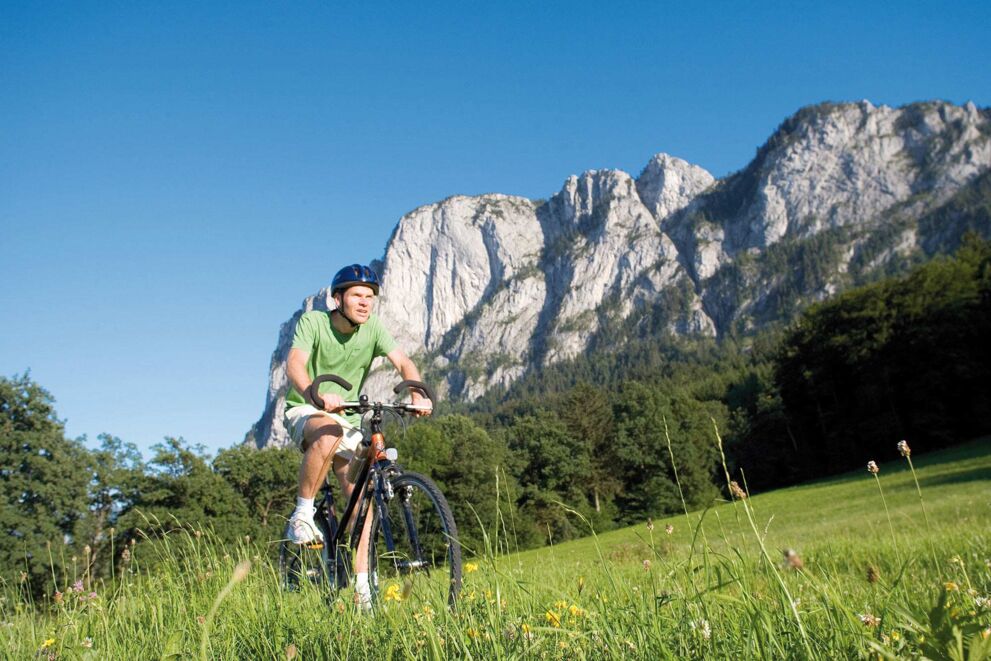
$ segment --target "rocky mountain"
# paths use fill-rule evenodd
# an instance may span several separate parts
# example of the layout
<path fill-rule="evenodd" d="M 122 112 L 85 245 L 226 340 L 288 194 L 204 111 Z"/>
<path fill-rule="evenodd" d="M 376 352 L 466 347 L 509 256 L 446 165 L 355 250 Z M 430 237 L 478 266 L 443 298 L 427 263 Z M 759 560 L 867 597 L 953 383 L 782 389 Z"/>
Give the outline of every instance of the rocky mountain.
<path fill-rule="evenodd" d="M 988 213 L 991 163 L 991 110 L 932 101 L 893 108 L 863 102 L 806 107 L 785 121 L 744 169 L 718 181 L 702 168 L 663 153 L 652 158 L 637 178 L 619 170 L 593 170 L 567 179 L 560 191 L 544 202 L 506 195 L 457 196 L 416 209 L 401 218 L 378 265 L 384 282 L 379 312 L 400 343 L 419 360 L 445 397 L 471 399 L 495 384 L 508 384 L 528 371 L 590 351 L 608 350 L 635 336 L 673 334 L 718 336 L 750 332 L 766 323 L 790 317 L 803 305 L 953 247 L 968 228 L 991 236 Z M 273 360 L 266 410 L 245 439 L 260 446 L 285 443 L 281 414 L 286 383 L 284 363 L 296 317 L 306 310 L 334 305 L 326 289 L 306 299 L 300 311 L 282 327 Z M 390 367 L 373 372 L 367 388 L 381 394 L 394 379 Z"/>

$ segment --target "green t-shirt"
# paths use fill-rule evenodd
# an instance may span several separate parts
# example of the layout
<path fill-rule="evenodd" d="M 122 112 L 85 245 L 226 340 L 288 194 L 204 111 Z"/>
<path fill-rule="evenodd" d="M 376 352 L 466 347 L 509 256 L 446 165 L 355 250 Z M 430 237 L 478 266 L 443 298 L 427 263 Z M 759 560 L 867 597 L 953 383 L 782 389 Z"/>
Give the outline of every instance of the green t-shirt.
<path fill-rule="evenodd" d="M 307 369 L 310 379 L 326 374 L 336 374 L 352 384 L 352 389 L 346 392 L 336 384 L 327 382 L 320 386 L 320 393 L 337 392 L 345 401 L 356 401 L 366 378 L 374 358 L 386 355 L 396 347 L 396 342 L 385 329 L 376 314 L 371 315 L 366 323 L 358 326 L 352 334 L 339 333 L 332 325 L 329 311 L 310 311 L 302 315 L 296 324 L 292 347 L 308 352 Z M 308 403 L 294 387 L 290 387 L 286 400 L 286 408 Z M 360 415 L 354 414 L 345 417 L 356 427 L 360 422 Z"/>

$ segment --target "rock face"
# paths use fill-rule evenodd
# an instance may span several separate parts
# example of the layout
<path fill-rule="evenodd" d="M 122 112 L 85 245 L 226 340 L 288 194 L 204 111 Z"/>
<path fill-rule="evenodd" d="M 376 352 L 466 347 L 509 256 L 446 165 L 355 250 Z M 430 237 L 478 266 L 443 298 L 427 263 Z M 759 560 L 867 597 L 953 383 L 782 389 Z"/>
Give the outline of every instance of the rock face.
<path fill-rule="evenodd" d="M 718 181 L 701 168 L 665 154 L 654 155 L 636 179 L 618 170 L 595 170 L 567 178 L 561 190 L 544 203 L 507 195 L 459 196 L 418 208 L 401 218 L 378 267 L 384 283 L 378 312 L 404 348 L 415 356 L 445 397 L 472 399 L 496 384 L 506 385 L 530 370 L 619 343 L 638 333 L 710 335 L 750 330 L 793 313 L 802 304 L 825 297 L 880 270 L 896 268 L 900 260 L 953 247 L 966 227 L 990 235 L 991 229 L 961 220 L 934 224 L 940 208 L 984 177 L 991 167 L 991 111 L 935 102 L 892 108 L 864 103 L 806 107 L 784 122 L 745 169 Z M 282 327 L 273 360 L 266 410 L 245 439 L 260 446 L 286 442 L 281 416 L 286 386 L 284 364 L 295 321 L 303 311 L 333 305 L 325 290 L 305 300 L 302 309 Z M 372 373 L 366 389 L 382 395 L 394 379 L 391 367 Z"/>

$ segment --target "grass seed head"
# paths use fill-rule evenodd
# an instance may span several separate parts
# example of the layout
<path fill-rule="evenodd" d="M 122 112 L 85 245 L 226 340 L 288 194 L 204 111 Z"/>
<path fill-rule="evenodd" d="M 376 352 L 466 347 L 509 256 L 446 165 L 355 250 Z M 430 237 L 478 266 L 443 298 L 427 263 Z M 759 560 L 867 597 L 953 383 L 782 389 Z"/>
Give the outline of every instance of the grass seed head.
<path fill-rule="evenodd" d="M 906 441 L 902 439 L 897 445 L 898 450 L 902 456 L 907 458 L 911 456 L 911 449 Z"/>
<path fill-rule="evenodd" d="M 674 526 L 668 523 L 665 527 L 665 532 L 669 535 L 673 534 L 674 530 Z"/>
<path fill-rule="evenodd" d="M 877 583 L 880 578 L 880 574 L 877 567 L 873 565 L 868 565 L 866 572 L 866 578 L 868 582 L 872 584 Z"/>
<path fill-rule="evenodd" d="M 782 551 L 784 558 L 782 562 L 782 567 L 794 570 L 801 570 L 804 566 L 804 562 L 798 553 L 792 549 L 786 549 Z"/>
<path fill-rule="evenodd" d="M 879 468 L 875 461 L 872 460 L 867 463 L 867 470 L 871 473 L 876 475 L 879 471 Z"/>
<path fill-rule="evenodd" d="M 747 498 L 747 494 L 739 485 L 736 481 L 731 481 L 729 485 L 729 489 L 733 497 L 734 497 L 740 500 L 743 500 Z"/>
<path fill-rule="evenodd" d="M 869 613 L 858 614 L 858 616 L 864 626 L 871 628 L 877 628 L 881 622 L 881 618 Z"/>

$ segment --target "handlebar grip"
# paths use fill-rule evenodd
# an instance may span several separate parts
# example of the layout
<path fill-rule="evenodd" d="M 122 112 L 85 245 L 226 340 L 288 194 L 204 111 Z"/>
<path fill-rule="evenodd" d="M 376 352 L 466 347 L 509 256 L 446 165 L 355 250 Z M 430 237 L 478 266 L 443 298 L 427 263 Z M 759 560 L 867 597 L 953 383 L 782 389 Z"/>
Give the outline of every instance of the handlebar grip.
<path fill-rule="evenodd" d="M 394 393 L 399 394 L 403 389 L 412 388 L 421 390 L 432 403 L 436 405 L 437 401 L 435 395 L 432 389 L 423 382 L 411 380 L 405 380 L 394 387 Z"/>
<path fill-rule="evenodd" d="M 348 391 L 354 386 L 341 377 L 333 374 L 327 374 L 316 377 L 307 390 L 307 394 L 311 403 L 319 410 L 324 410 L 323 401 L 319 394 L 319 387 L 322 383 L 331 382 L 336 384 Z"/>

